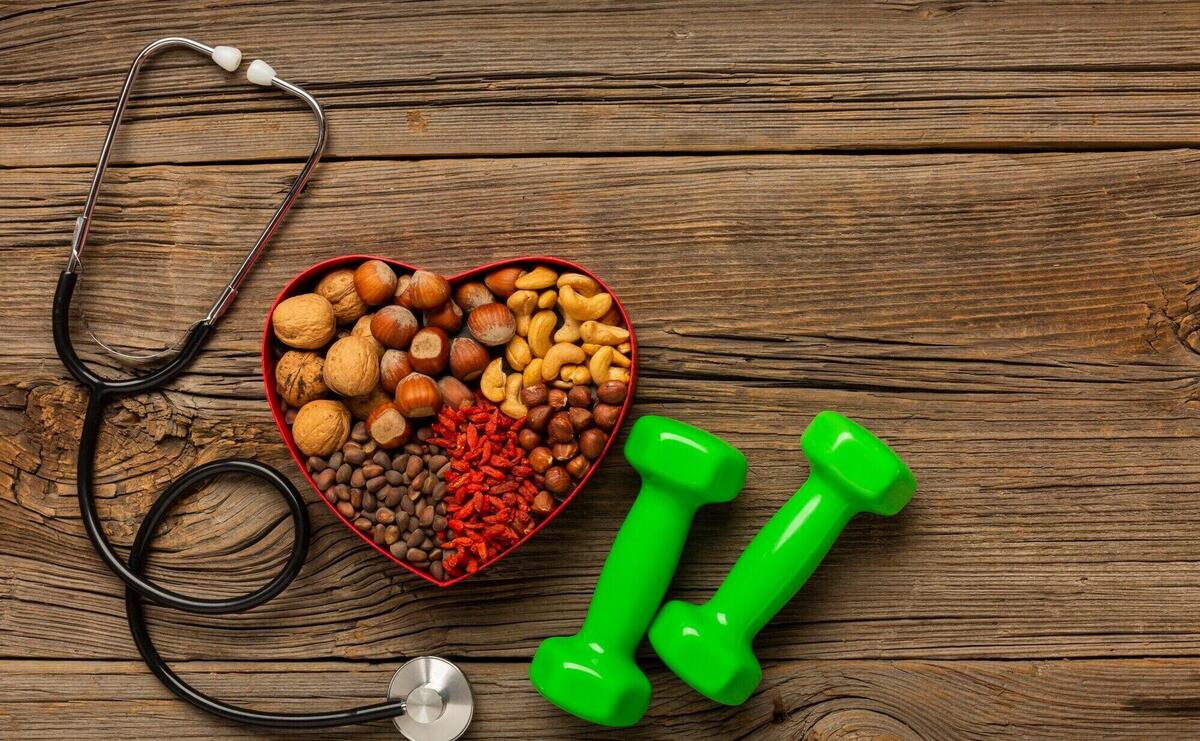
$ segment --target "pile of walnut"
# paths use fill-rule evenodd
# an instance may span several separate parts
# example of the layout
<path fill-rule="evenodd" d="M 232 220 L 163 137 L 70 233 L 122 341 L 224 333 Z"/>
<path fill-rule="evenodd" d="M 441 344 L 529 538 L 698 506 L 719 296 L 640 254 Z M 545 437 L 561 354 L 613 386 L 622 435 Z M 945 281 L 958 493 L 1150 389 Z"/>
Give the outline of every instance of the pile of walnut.
<path fill-rule="evenodd" d="M 611 297 L 590 277 L 577 273 L 559 273 L 545 265 L 503 268 L 488 274 L 482 282 L 464 282 L 454 287 L 443 277 L 425 270 L 398 276 L 388 263 L 372 259 L 352 269 L 336 269 L 320 278 L 311 292 L 293 296 L 278 304 L 271 318 L 273 332 L 282 345 L 276 365 L 276 390 L 283 401 L 295 444 L 307 456 L 328 457 L 346 444 L 356 419 L 364 422 L 371 440 L 382 450 L 398 448 L 409 442 L 416 426 L 437 415 L 443 404 L 458 408 L 482 398 L 497 404 L 503 413 L 517 420 L 529 413 L 528 401 L 543 407 L 547 388 L 574 391 L 577 398 L 592 397 L 594 387 L 605 386 L 605 394 L 623 397 L 630 378 L 630 338 Z M 572 479 L 586 472 L 583 460 L 575 461 Z"/>

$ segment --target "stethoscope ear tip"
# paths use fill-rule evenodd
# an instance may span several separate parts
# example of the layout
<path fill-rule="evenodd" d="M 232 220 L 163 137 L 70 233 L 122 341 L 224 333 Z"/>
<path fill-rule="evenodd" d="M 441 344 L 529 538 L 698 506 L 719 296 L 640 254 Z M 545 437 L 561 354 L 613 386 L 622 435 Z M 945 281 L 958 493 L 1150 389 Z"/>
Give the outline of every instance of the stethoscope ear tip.
<path fill-rule="evenodd" d="M 265 86 L 270 86 L 274 80 L 276 76 L 274 69 L 267 63 L 260 59 L 255 59 L 251 64 L 247 71 L 247 77 L 248 81 L 256 85 Z"/>
<path fill-rule="evenodd" d="M 242 53 L 238 48 L 230 46 L 218 46 L 213 49 L 211 56 L 214 62 L 219 66 L 227 71 L 232 72 L 236 71 L 240 65 L 242 58 Z"/>

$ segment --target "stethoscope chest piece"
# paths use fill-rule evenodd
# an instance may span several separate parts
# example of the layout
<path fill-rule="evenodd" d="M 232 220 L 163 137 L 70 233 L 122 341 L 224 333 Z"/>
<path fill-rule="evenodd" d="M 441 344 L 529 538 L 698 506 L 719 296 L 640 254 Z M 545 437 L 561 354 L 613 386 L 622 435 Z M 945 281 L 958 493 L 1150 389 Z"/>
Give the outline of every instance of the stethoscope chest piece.
<path fill-rule="evenodd" d="M 461 736 L 469 726 L 473 715 L 473 697 L 469 682 L 461 670 L 454 664 L 441 658 L 425 656 L 412 659 L 401 666 L 394 675 L 389 685 L 388 700 L 405 702 L 405 713 L 393 718 L 396 727 L 409 741 L 453 741 Z"/>

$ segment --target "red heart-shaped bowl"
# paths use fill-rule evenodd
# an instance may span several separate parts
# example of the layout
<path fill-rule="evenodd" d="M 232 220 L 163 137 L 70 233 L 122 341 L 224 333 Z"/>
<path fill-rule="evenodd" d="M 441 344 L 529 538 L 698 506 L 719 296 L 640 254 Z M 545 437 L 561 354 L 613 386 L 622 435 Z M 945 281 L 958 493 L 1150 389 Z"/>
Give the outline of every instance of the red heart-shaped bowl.
<path fill-rule="evenodd" d="M 630 360 L 628 390 L 614 426 L 601 453 L 555 508 L 514 544 L 480 564 L 478 570 L 442 580 L 397 558 L 353 525 L 320 490 L 306 466 L 306 456 L 298 449 L 286 420 L 281 400 L 275 389 L 276 348 L 281 347 L 272 332 L 271 317 L 279 303 L 288 297 L 309 291 L 320 277 L 331 270 L 353 266 L 375 259 L 388 263 L 401 274 L 415 272 L 416 267 L 394 259 L 364 255 L 347 255 L 328 259 L 310 266 L 289 282 L 278 294 L 268 314 L 263 333 L 261 355 L 266 395 L 274 420 L 286 445 L 301 473 L 337 518 L 353 533 L 367 545 L 395 563 L 437 586 L 449 586 L 481 572 L 517 549 L 548 525 L 581 491 L 606 457 L 616 438 L 633 399 L 637 365 L 637 344 L 632 324 L 621 301 L 608 285 L 589 270 L 573 262 L 553 256 L 532 256 L 508 259 L 477 267 L 448 278 L 452 285 L 479 278 L 495 270 L 511 266 L 547 265 L 563 271 L 578 272 L 591 278 L 613 297 L 613 303 L 630 335 Z"/>

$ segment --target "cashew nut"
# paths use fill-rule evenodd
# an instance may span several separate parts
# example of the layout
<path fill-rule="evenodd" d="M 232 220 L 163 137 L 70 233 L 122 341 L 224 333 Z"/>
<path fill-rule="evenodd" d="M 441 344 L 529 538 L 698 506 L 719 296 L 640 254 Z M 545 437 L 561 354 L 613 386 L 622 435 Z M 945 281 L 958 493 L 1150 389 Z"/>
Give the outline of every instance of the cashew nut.
<path fill-rule="evenodd" d="M 576 385 L 585 385 L 591 383 L 592 380 L 590 372 L 586 365 L 580 364 L 573 367 L 571 373 L 564 379 Z"/>
<path fill-rule="evenodd" d="M 584 342 L 605 345 L 618 345 L 629 339 L 629 331 L 613 325 L 604 324 L 594 321 L 585 321 L 580 326 L 580 334 Z"/>
<path fill-rule="evenodd" d="M 631 361 L 628 357 L 618 350 L 614 348 L 612 365 L 620 367 L 627 368 L 631 367 Z"/>
<path fill-rule="evenodd" d="M 605 324 L 617 325 L 621 323 L 621 316 L 617 309 L 618 308 L 614 305 L 602 316 L 597 320 Z"/>
<path fill-rule="evenodd" d="M 480 379 L 480 390 L 488 400 L 498 403 L 505 399 L 505 375 L 502 368 L 503 358 L 495 358 L 486 367 Z"/>
<path fill-rule="evenodd" d="M 527 340 L 534 357 L 545 357 L 551 346 L 551 335 L 557 322 L 557 314 L 551 310 L 543 310 L 536 313 L 529 322 Z"/>
<path fill-rule="evenodd" d="M 519 419 L 527 415 L 528 410 L 525 404 L 521 401 L 520 394 L 522 386 L 522 376 L 518 372 L 508 375 L 504 388 L 504 401 L 500 405 L 501 412 L 514 419 Z"/>
<path fill-rule="evenodd" d="M 523 383 L 524 387 L 532 387 L 542 382 L 541 372 L 543 363 L 543 358 L 533 358 L 526 366 L 523 372 Z"/>
<path fill-rule="evenodd" d="M 555 307 L 557 300 L 557 291 L 551 289 L 542 292 L 538 297 L 537 305 L 539 309 L 549 309 Z"/>
<path fill-rule="evenodd" d="M 523 336 L 527 334 L 530 320 L 537 302 L 537 293 L 530 290 L 519 290 L 510 295 L 506 302 L 507 306 L 513 313 L 516 319 L 516 334 Z"/>
<path fill-rule="evenodd" d="M 600 289 L 596 281 L 589 277 L 579 273 L 565 273 L 558 277 L 557 285 L 560 290 L 565 286 L 570 286 L 579 294 L 584 297 L 590 298 L 598 293 Z"/>
<path fill-rule="evenodd" d="M 619 381 L 625 383 L 629 383 L 630 377 L 629 371 L 624 368 L 611 368 L 608 380 L 613 381 Z"/>
<path fill-rule="evenodd" d="M 579 327 L 581 322 L 568 316 L 564 318 L 564 324 L 554 333 L 554 342 L 568 342 L 575 343 L 580 340 Z"/>
<path fill-rule="evenodd" d="M 599 319 L 607 313 L 612 305 L 612 296 L 606 293 L 599 293 L 591 297 L 585 297 L 575 291 L 570 285 L 561 287 L 558 301 L 561 309 L 566 316 L 582 321 Z"/>
<path fill-rule="evenodd" d="M 611 346 L 603 346 L 593 354 L 587 366 L 591 376 L 598 383 L 603 383 L 609 379 L 609 372 L 613 359 L 614 351 Z"/>
<path fill-rule="evenodd" d="M 542 377 L 544 381 L 549 381 L 557 377 L 563 364 L 569 363 L 576 364 L 583 363 L 587 356 L 580 347 L 571 343 L 561 342 L 552 346 L 544 355 L 542 369 Z"/>
<path fill-rule="evenodd" d="M 515 335 L 508 343 L 506 347 L 505 357 L 510 367 L 517 371 L 522 371 L 528 364 L 532 358 L 531 351 L 528 344 L 525 339 L 518 335 Z"/>
<path fill-rule="evenodd" d="M 626 354 L 630 353 L 632 348 L 631 344 L 628 340 L 621 343 L 616 346 L 617 350 L 622 353 Z"/>
<path fill-rule="evenodd" d="M 540 265 L 532 270 L 523 274 L 516 279 L 515 286 L 519 289 L 527 289 L 540 290 L 554 286 L 558 278 L 558 274 L 546 266 Z"/>

